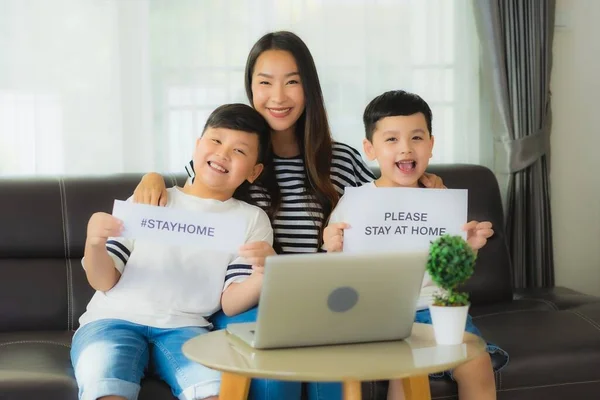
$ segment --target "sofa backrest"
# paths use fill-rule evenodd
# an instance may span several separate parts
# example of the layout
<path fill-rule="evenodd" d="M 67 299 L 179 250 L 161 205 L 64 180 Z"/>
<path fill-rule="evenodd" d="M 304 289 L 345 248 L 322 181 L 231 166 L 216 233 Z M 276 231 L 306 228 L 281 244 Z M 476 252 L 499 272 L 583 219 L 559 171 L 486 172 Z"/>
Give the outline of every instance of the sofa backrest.
<path fill-rule="evenodd" d="M 87 223 L 92 213 L 100 211 L 111 212 L 113 200 L 128 198 L 141 178 L 142 174 L 118 174 L 120 175 L 89 177 L 0 179 L 0 331 L 35 330 L 75 330 L 78 326 L 78 321 L 94 291 L 88 284 L 80 262 L 83 255 Z M 483 167 L 462 165 L 436 166 L 431 170 L 442 177 L 448 187 L 469 189 L 469 219 L 492 220 L 496 234 L 481 252 L 475 274 L 467 286 L 474 304 L 502 301 L 512 299 L 509 275 L 509 261 L 502 228 L 503 217 L 497 183 L 493 174 Z M 168 176 L 172 184 L 184 185 L 185 176 Z"/>
<path fill-rule="evenodd" d="M 142 174 L 120 174 L 111 176 L 56 179 L 52 178 L 0 178 L 0 331 L 74 329 L 78 327 L 78 318 L 83 312 L 93 292 L 87 281 L 80 263 L 83 253 L 87 224 L 90 216 L 97 211 L 111 212 L 114 199 L 127 199 L 141 178 Z"/>

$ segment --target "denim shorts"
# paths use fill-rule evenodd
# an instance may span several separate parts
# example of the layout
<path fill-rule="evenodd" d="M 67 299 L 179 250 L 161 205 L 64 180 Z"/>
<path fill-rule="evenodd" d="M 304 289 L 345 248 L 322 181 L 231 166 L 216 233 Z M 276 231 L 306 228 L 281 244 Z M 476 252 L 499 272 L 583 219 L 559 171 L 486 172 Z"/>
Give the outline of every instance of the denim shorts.
<path fill-rule="evenodd" d="M 507 352 L 498 346 L 492 343 L 487 342 L 487 351 L 491 358 L 494 371 L 497 372 L 506 366 L 509 360 L 509 356 Z M 415 319 L 415 323 L 432 324 L 431 315 L 429 309 L 416 311 Z M 466 322 L 465 331 L 476 335 L 482 338 L 482 335 L 478 328 L 473 324 L 471 316 L 468 314 Z M 440 378 L 447 376 L 453 380 L 452 371 L 447 371 L 430 375 L 431 378 Z"/>
<path fill-rule="evenodd" d="M 181 351 L 182 345 L 189 339 L 208 332 L 204 327 L 186 327 L 171 329 L 154 328 L 114 319 L 103 319 L 86 324 L 79 328 L 74 336 L 71 351 L 71 357 L 79 390 L 79 399 L 86 400 L 111 395 L 121 396 L 130 399 L 137 399 L 140 388 L 140 382 L 146 373 L 150 373 L 165 381 L 171 388 L 173 395 L 182 400 L 195 400 L 218 395 L 220 387 L 220 372 L 212 370 L 188 359 Z"/>

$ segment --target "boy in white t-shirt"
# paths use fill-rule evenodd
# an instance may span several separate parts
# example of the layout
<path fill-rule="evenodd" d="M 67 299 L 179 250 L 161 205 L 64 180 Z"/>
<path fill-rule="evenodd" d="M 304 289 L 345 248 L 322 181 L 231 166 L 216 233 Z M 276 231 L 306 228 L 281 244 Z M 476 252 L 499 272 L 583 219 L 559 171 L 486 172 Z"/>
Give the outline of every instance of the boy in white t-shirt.
<path fill-rule="evenodd" d="M 434 142 L 431 125 L 432 113 L 427 103 L 418 95 L 399 90 L 387 92 L 373 99 L 366 108 L 363 117 L 366 134 L 363 144 L 365 153 L 370 160 L 377 160 L 381 171 L 381 177 L 374 182 L 364 185 L 372 187 L 419 187 L 419 179 L 425 171 L 431 158 Z M 460 400 L 484 400 L 496 398 L 494 374 L 490 354 L 497 354 L 495 366 L 498 370 L 508 362 L 508 356 L 505 351 L 492 344 L 488 344 L 488 352 L 456 368 L 448 374 L 457 381 Z M 357 210 L 347 210 L 342 197 L 330 217 L 328 225 L 324 232 L 324 247 L 329 253 L 342 251 L 344 229 L 352 229 L 346 222 L 348 214 Z M 467 240 L 475 251 L 483 247 L 493 232 L 491 222 L 471 221 L 463 227 L 467 232 Z M 432 294 L 437 289 L 426 273 L 415 318 L 415 322 L 432 324 L 428 308 L 432 301 Z M 387 399 L 404 399 L 401 381 L 391 381 Z M 468 316 L 466 330 L 477 335 L 482 336 Z"/>
<path fill-rule="evenodd" d="M 175 397 L 186 400 L 217 399 L 220 386 L 220 373 L 187 359 L 180 350 L 185 341 L 209 331 L 212 325 L 205 319 L 221 308 L 233 315 L 257 305 L 262 283 L 261 269 L 248 276 L 237 271 L 251 269 L 249 263 L 234 254 L 199 249 L 192 246 L 162 244 L 144 240 L 129 240 L 121 237 L 122 223 L 108 213 L 96 213 L 89 219 L 83 264 L 89 283 L 96 291 L 80 321 L 80 327 L 74 335 L 71 355 L 81 399 L 136 399 L 140 389 L 140 381 L 148 369 L 168 383 Z M 193 158 L 196 169 L 194 184 L 182 188 L 170 188 L 167 206 L 184 210 L 234 215 L 246 229 L 245 243 L 260 241 L 272 243 L 273 234 L 269 219 L 261 209 L 233 197 L 243 197 L 243 190 L 258 178 L 263 168 L 262 159 L 268 148 L 270 129 L 262 116 L 250 107 L 242 104 L 232 104 L 219 107 L 208 118 L 201 137 L 197 140 Z"/>

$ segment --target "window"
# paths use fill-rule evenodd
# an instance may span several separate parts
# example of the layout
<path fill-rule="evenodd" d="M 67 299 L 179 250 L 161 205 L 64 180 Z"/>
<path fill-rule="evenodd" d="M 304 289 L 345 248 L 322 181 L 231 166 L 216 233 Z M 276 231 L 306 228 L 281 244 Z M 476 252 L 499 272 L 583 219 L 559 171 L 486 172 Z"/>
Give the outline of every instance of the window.
<path fill-rule="evenodd" d="M 213 2 L 198 8 L 196 3 L 183 2 L 166 15 L 164 7 L 152 10 L 152 52 L 159 54 L 153 61 L 153 73 L 157 78 L 154 95 L 158 96 L 165 90 L 168 94 L 163 114 L 165 131 L 164 144 L 169 150 L 168 169 L 179 172 L 183 160 L 189 157 L 193 140 L 198 136 L 209 113 L 223 102 L 247 102 L 243 85 L 246 56 L 254 42 L 267 31 L 283 29 L 295 32 L 306 42 L 316 62 L 334 138 L 362 150 L 363 129 L 362 114 L 367 103 L 375 96 L 387 90 L 402 89 L 413 91 L 423 96 L 434 110 L 433 128 L 436 139 L 433 163 L 478 162 L 478 83 L 477 44 L 470 2 L 461 0 L 337 1 L 314 1 L 280 2 L 268 0 L 257 2 Z"/>
<path fill-rule="evenodd" d="M 419 93 L 431 104 L 434 113 L 433 132 L 437 139 L 432 163 L 479 162 L 479 110 L 477 42 L 470 0 L 308 0 L 288 2 L 273 0 L 230 0 L 201 2 L 194 0 L 57 0 L 50 2 L 43 0 L 4 0 L 0 20 L 0 116 L 0 174 L 86 174 L 158 170 L 182 173 L 209 113 L 224 102 L 247 102 L 243 82 L 244 65 L 250 48 L 259 37 L 272 30 L 292 30 L 306 42 L 316 62 L 334 138 L 362 150 L 364 106 L 375 96 L 390 89 L 405 89 Z"/>

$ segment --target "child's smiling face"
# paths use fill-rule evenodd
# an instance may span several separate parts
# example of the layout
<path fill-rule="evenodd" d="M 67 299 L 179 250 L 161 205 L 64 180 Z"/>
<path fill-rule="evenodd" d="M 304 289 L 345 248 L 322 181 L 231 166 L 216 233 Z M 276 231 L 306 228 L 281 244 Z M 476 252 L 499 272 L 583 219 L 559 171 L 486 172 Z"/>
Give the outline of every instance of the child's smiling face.
<path fill-rule="evenodd" d="M 230 195 L 246 180 L 252 183 L 258 176 L 262 170 L 262 164 L 258 163 L 259 141 L 258 134 L 223 128 L 215 128 L 209 127 L 197 141 L 193 159 L 196 178 L 205 186 L 216 192 L 220 192 Z"/>
<path fill-rule="evenodd" d="M 371 141 L 366 138 L 363 142 L 365 152 L 370 160 L 376 159 L 380 167 L 381 177 L 378 181 L 378 186 L 399 187 L 418 187 L 418 181 L 425 171 L 432 155 L 434 140 L 428 129 L 425 117 L 421 112 L 407 116 L 397 116 L 385 117 L 377 122 Z"/>

